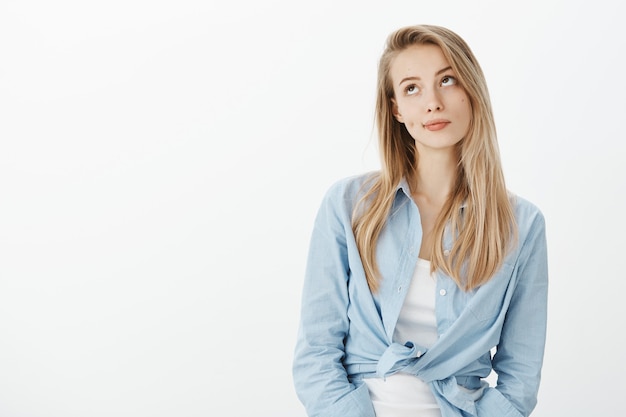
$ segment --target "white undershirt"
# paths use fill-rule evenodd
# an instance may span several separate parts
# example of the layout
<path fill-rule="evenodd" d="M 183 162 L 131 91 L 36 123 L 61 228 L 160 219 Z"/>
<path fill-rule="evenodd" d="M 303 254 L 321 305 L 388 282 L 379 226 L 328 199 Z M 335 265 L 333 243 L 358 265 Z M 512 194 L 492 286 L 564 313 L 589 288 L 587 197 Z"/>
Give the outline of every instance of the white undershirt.
<path fill-rule="evenodd" d="M 423 259 L 418 259 L 412 280 L 394 331 L 393 341 L 402 344 L 410 341 L 427 348 L 433 345 L 438 338 L 435 311 L 436 276 L 430 274 L 430 262 Z M 397 373 L 385 378 L 368 378 L 364 380 L 368 387 L 377 417 L 442 417 L 438 405 L 428 385 L 415 376 L 401 373 Z"/>

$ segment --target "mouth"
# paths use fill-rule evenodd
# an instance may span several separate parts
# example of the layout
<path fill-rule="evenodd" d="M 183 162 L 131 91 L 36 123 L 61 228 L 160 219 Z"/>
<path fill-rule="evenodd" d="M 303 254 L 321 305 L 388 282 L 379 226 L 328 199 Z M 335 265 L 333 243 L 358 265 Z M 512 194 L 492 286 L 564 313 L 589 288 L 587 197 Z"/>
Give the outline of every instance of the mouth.
<path fill-rule="evenodd" d="M 435 119 L 427 122 L 423 124 L 424 128 L 430 131 L 436 131 L 440 130 L 444 128 L 449 124 L 452 123 L 448 120 L 442 119 Z"/>

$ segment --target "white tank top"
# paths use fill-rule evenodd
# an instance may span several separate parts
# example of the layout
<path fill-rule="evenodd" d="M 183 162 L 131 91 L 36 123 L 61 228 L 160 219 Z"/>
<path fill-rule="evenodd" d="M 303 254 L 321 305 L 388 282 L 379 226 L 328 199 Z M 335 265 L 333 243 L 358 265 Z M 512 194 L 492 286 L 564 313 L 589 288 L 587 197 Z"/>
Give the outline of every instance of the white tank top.
<path fill-rule="evenodd" d="M 432 346 L 438 338 L 435 311 L 436 276 L 430 274 L 430 262 L 423 259 L 418 259 L 414 274 L 393 335 L 393 341 L 404 345 L 408 341 L 427 347 Z M 441 417 L 441 412 L 429 386 L 417 377 L 400 372 L 385 378 L 368 378 L 363 381 L 368 387 L 377 417 Z"/>

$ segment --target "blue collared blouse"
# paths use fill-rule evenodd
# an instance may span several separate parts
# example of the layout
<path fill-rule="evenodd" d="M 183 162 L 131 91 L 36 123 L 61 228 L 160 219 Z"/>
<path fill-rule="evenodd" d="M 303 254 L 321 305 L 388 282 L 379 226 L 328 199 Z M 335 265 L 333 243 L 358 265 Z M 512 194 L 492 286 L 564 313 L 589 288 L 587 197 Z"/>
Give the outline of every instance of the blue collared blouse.
<path fill-rule="evenodd" d="M 399 344 L 392 340 L 394 329 L 416 265 L 422 236 L 420 216 L 405 180 L 399 184 L 393 206 L 377 247 L 377 260 L 382 279 L 379 291 L 373 295 L 369 290 L 351 226 L 352 209 L 362 194 L 367 175 L 360 175 L 338 181 L 328 191 L 317 214 L 311 239 L 302 297 L 300 323 L 294 356 L 293 373 L 296 391 L 310 417 L 375 417 L 374 411 L 364 378 L 384 377 L 400 371 L 415 375 L 430 385 L 444 417 L 527 417 L 535 407 L 543 359 L 546 331 L 548 273 L 544 218 L 537 207 L 520 197 L 514 197 L 514 207 L 518 229 L 518 242 L 489 282 L 467 293 L 459 288 L 454 280 L 441 271 L 437 270 L 436 308 L 438 340 L 430 349 L 420 345 L 418 340 Z M 497 385 L 492 387 L 484 380 L 493 370 L 497 373 Z M 452 236 L 444 233 L 444 256 L 452 245 Z"/>

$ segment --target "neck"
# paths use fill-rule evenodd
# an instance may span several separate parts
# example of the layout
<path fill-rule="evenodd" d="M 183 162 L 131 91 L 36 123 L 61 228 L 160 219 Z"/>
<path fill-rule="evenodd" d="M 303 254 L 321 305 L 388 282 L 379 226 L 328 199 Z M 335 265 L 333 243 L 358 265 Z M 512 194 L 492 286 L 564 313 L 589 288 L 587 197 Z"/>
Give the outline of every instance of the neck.
<path fill-rule="evenodd" d="M 453 150 L 449 149 L 443 150 L 423 149 L 418 149 L 419 157 L 413 190 L 413 194 L 436 204 L 443 204 L 451 193 L 455 183 L 457 171 L 458 158 Z"/>

